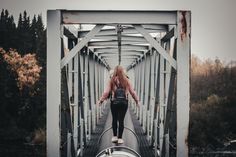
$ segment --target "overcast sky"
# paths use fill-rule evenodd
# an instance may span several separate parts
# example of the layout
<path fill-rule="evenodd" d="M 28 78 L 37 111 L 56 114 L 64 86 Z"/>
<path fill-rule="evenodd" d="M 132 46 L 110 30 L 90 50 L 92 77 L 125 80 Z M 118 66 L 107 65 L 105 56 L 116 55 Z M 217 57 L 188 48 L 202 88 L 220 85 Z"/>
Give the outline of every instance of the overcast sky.
<path fill-rule="evenodd" d="M 18 19 L 19 13 L 26 10 L 32 18 L 34 14 L 42 14 L 44 22 L 45 24 L 46 18 L 46 9 L 62 9 L 85 10 L 191 10 L 192 14 L 192 37 L 191 46 L 192 52 L 198 56 L 202 59 L 210 58 L 214 59 L 217 57 L 224 61 L 228 62 L 232 60 L 236 60 L 236 49 L 235 51 L 236 43 L 236 17 L 235 19 L 236 11 L 236 0 L 115 0 L 47 0 L 0 0 L 0 8 L 7 9 L 12 15 L 13 13 L 15 19 Z"/>

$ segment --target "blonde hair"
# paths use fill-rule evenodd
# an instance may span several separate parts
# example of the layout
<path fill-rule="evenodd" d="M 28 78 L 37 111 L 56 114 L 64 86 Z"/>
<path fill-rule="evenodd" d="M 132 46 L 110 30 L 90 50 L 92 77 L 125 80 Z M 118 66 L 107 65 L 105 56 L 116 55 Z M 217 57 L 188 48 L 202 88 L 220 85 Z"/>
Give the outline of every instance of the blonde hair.
<path fill-rule="evenodd" d="M 126 75 L 123 67 L 119 65 L 115 67 L 113 75 L 110 82 L 111 84 L 111 90 L 113 91 L 115 90 L 115 86 L 117 86 L 118 81 L 119 83 L 119 85 L 126 90 L 127 90 L 128 84 L 129 82 L 127 81 L 129 81 Z"/>

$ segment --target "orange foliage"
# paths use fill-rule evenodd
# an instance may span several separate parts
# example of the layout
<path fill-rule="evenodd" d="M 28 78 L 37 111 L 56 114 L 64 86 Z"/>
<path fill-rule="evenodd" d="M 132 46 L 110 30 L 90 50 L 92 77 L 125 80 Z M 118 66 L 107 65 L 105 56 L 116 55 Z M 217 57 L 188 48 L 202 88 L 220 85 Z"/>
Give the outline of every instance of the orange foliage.
<path fill-rule="evenodd" d="M 0 53 L 3 57 L 4 60 L 9 64 L 9 68 L 17 74 L 17 85 L 21 91 L 24 87 L 31 87 L 38 81 L 40 77 L 40 73 L 42 69 L 43 68 L 39 66 L 37 61 L 36 59 L 36 55 L 34 54 L 29 53 L 23 56 L 22 56 L 14 49 L 10 49 L 9 52 L 7 52 L 2 48 L 0 48 Z"/>

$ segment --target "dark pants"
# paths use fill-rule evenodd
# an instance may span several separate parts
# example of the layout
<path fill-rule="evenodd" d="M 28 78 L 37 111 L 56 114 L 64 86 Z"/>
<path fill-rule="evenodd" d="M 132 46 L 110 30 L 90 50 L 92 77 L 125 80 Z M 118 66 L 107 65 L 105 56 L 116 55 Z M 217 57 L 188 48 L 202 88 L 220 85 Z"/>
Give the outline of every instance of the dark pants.
<path fill-rule="evenodd" d="M 112 123 L 113 135 L 116 136 L 117 136 L 117 122 L 119 122 L 118 134 L 118 138 L 122 138 L 122 136 L 124 128 L 124 121 L 125 115 L 127 111 L 128 107 L 128 101 L 127 103 L 117 104 L 113 104 L 111 101 L 111 110 L 112 116 L 113 120 L 112 118 Z"/>

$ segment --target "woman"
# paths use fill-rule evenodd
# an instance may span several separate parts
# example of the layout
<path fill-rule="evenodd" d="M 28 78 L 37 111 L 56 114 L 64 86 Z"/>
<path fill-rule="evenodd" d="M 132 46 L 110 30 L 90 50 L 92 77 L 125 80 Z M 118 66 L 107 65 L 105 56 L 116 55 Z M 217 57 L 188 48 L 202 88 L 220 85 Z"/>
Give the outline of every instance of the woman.
<path fill-rule="evenodd" d="M 137 96 L 130 82 L 125 74 L 124 69 L 120 66 L 116 66 L 114 70 L 113 76 L 111 78 L 108 84 L 108 85 L 100 99 L 99 98 L 98 104 L 101 104 L 104 100 L 108 98 L 111 92 L 112 99 L 111 97 L 111 111 L 113 120 L 112 121 L 112 125 L 113 133 L 112 142 L 119 142 L 117 143 L 121 144 L 124 142 L 122 138 L 123 131 L 124 129 L 124 118 L 127 111 L 128 105 L 128 93 L 130 93 L 138 106 L 139 106 L 139 101 Z M 123 91 L 125 96 L 124 97 L 125 101 L 119 101 L 117 97 L 117 95 L 121 94 L 123 89 Z M 117 120 L 119 123 L 118 132 L 118 136 L 117 133 Z"/>

